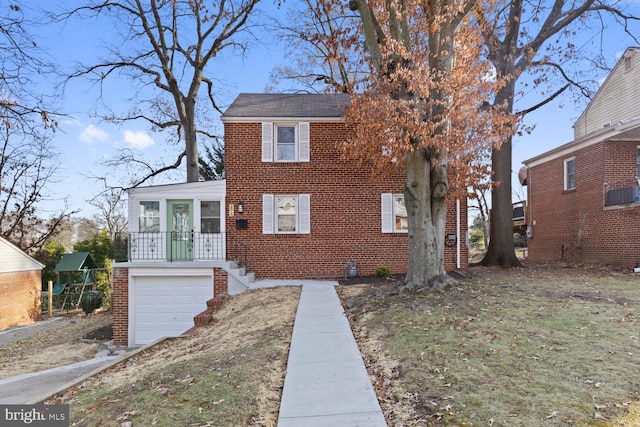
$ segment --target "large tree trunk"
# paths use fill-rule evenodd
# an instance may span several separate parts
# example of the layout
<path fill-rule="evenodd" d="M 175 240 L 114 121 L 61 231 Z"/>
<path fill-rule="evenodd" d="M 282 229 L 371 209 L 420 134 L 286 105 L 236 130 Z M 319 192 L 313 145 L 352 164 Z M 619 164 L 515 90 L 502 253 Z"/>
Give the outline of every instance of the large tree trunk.
<path fill-rule="evenodd" d="M 492 160 L 493 184 L 491 193 L 490 232 L 489 247 L 481 263 L 482 266 L 520 267 L 522 263 L 516 258 L 513 236 L 513 217 L 511 169 L 512 165 L 512 139 L 510 135 L 500 147 L 492 150 Z M 505 106 L 509 111 L 513 111 L 513 102 L 515 91 L 515 79 L 513 79 L 500 90 L 496 96 L 495 104 Z M 513 75 L 513 70 L 505 64 L 502 70 L 499 70 L 500 75 L 507 76 Z"/>
<path fill-rule="evenodd" d="M 492 205 L 490 213 L 490 233 L 489 246 L 486 254 L 480 264 L 485 266 L 518 267 L 522 265 L 516 256 L 513 235 L 512 210 L 512 187 L 511 183 L 512 143 L 510 136 L 500 148 L 492 150 L 492 164 L 494 184 L 492 190 Z"/>
<path fill-rule="evenodd" d="M 185 132 L 186 148 L 186 158 L 187 162 L 186 173 L 187 182 L 195 182 L 199 181 L 198 156 L 197 139 L 195 130 L 191 130 L 189 133 Z"/>
<path fill-rule="evenodd" d="M 447 283 L 446 274 L 444 267 L 444 241 L 446 214 L 446 207 L 445 196 L 447 192 L 446 177 L 446 168 L 442 166 L 432 166 L 430 159 L 420 151 L 407 157 L 407 172 L 404 192 L 408 218 L 408 268 L 405 283 L 405 288 L 410 289 L 425 287 L 439 288 Z"/>
<path fill-rule="evenodd" d="M 191 97 L 184 100 L 186 114 L 182 120 L 184 124 L 184 133 L 186 148 L 186 177 L 187 182 L 199 182 L 198 154 L 197 137 L 195 118 L 195 100 Z"/>

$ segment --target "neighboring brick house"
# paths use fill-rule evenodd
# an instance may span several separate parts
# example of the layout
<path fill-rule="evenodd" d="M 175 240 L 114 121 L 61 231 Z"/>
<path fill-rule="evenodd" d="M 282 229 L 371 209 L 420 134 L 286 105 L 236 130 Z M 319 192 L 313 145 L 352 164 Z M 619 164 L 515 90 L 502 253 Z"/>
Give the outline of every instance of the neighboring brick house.
<path fill-rule="evenodd" d="M 0 330 L 14 326 L 28 324 L 40 320 L 41 316 L 41 298 L 42 280 L 41 271 L 44 266 L 11 243 L 0 237 Z"/>
<path fill-rule="evenodd" d="M 371 167 L 357 167 L 353 161 L 342 159 L 337 145 L 346 138 L 348 130 L 342 118 L 345 106 L 349 104 L 349 95 L 287 94 L 240 94 L 222 116 L 224 125 L 228 256 L 246 260 L 248 268 L 259 278 L 329 278 L 344 275 L 346 264 L 356 261 L 358 275 L 372 275 L 378 266 L 388 266 L 393 273 L 406 273 L 408 242 L 403 195 L 404 173 L 400 171 L 393 178 L 381 180 L 372 179 Z M 467 218 L 466 201 L 450 203 L 447 220 L 448 243 L 445 253 L 445 264 L 448 271 L 468 268 L 468 251 L 466 245 Z"/>
<path fill-rule="evenodd" d="M 529 258 L 536 260 L 556 260 L 565 259 L 579 262 L 600 263 L 623 267 L 635 267 L 640 260 L 640 48 L 628 48 L 597 93 L 575 124 L 573 141 L 524 162 L 527 168 L 529 249 Z"/>

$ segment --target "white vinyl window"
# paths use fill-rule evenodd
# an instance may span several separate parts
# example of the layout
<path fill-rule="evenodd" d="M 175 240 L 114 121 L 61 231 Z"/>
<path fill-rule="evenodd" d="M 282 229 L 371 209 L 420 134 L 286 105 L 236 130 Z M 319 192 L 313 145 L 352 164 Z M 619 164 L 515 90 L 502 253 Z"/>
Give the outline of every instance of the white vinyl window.
<path fill-rule="evenodd" d="M 201 201 L 201 216 L 200 223 L 202 233 L 221 233 L 220 201 Z"/>
<path fill-rule="evenodd" d="M 381 219 L 382 233 L 406 233 L 408 230 L 408 217 L 403 194 L 383 193 L 381 197 Z"/>
<path fill-rule="evenodd" d="M 576 188 L 576 163 L 575 156 L 564 160 L 564 190 L 572 190 Z"/>
<path fill-rule="evenodd" d="M 139 232 L 160 232 L 160 205 L 159 201 L 141 201 L 139 207 Z"/>
<path fill-rule="evenodd" d="M 281 195 L 263 194 L 263 234 L 310 234 L 310 195 L 306 194 L 292 195 Z"/>
<path fill-rule="evenodd" d="M 262 123 L 262 162 L 309 162 L 310 153 L 309 138 L 309 122 L 302 122 L 300 123 Z"/>

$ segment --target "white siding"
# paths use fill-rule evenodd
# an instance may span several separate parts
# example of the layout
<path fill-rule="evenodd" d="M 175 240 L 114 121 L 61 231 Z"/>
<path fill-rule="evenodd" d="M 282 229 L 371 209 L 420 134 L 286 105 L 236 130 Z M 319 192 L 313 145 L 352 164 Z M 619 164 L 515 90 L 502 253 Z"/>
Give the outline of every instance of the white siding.
<path fill-rule="evenodd" d="M 626 121 L 640 117 L 640 69 L 640 49 L 630 48 L 625 53 L 602 85 L 598 92 L 574 125 L 574 139 L 579 139 L 587 135 L 600 130 L 609 125 L 614 126 L 620 121 Z M 625 57 L 629 57 L 632 65 L 631 69 L 627 71 L 625 64 Z"/>
<path fill-rule="evenodd" d="M 0 238 L 0 273 L 16 272 L 25 271 L 41 270 L 44 266 L 40 263 L 9 242 L 4 239 Z"/>

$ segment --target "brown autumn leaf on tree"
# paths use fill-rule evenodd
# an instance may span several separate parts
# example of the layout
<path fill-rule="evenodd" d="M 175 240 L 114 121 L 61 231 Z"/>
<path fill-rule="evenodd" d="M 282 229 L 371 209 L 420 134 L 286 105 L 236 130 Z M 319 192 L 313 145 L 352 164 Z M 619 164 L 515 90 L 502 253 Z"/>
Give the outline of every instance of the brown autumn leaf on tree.
<path fill-rule="evenodd" d="M 346 123 L 353 128 L 353 136 L 342 145 L 343 156 L 361 161 L 373 161 L 375 171 L 383 175 L 401 170 L 406 172 L 404 197 L 408 215 L 409 261 L 405 284 L 406 288 L 429 287 L 438 289 L 451 282 L 444 269 L 445 218 L 448 199 L 467 197 L 467 186 L 480 180 L 486 169 L 473 167 L 479 154 L 485 153 L 514 131 L 516 121 L 502 105 L 489 106 L 494 93 L 501 87 L 502 81 L 492 78 L 492 69 L 482 50 L 482 36 L 468 14 L 473 7 L 492 7 L 491 1 L 479 5 L 473 0 L 420 1 L 387 2 L 379 0 L 352 0 L 351 9 L 359 11 L 371 72 L 363 83 L 364 93 L 352 95 L 352 105 L 345 114 Z"/>

